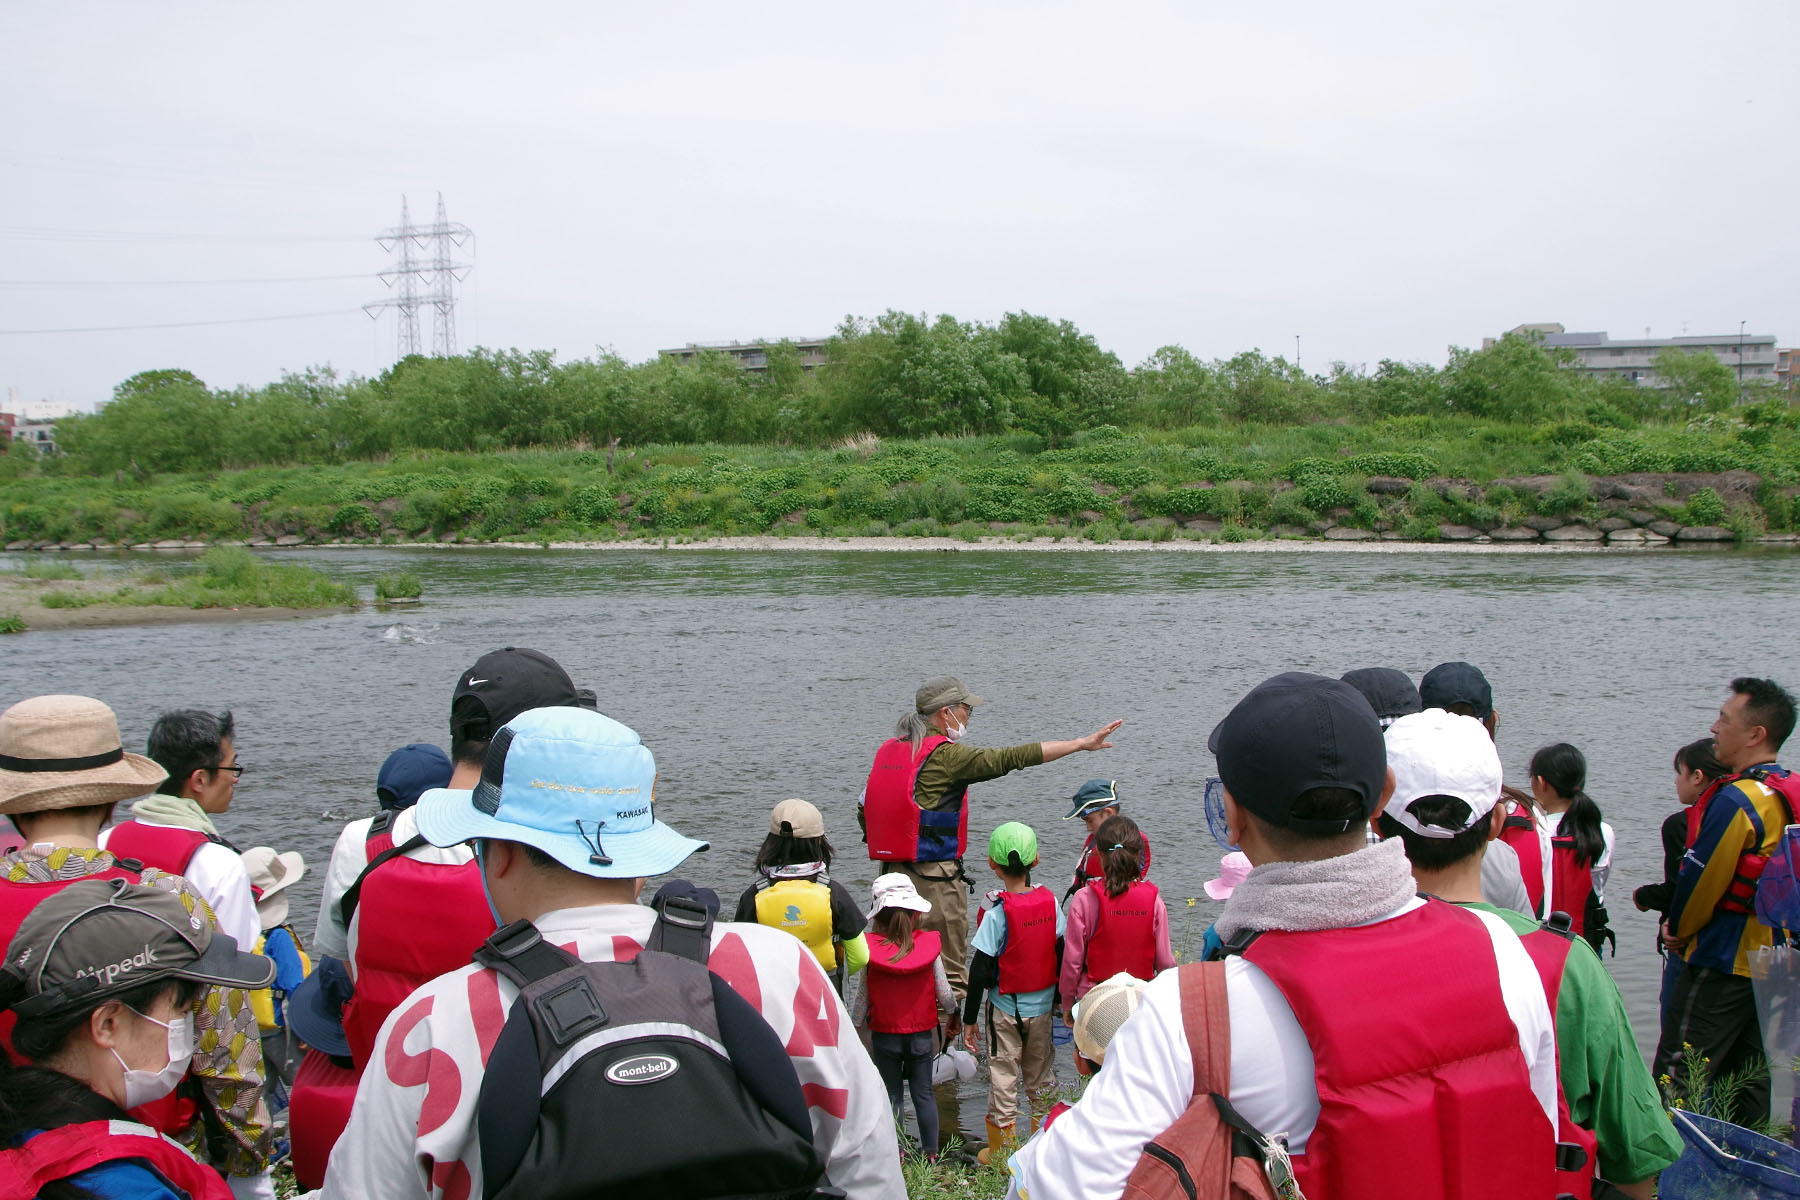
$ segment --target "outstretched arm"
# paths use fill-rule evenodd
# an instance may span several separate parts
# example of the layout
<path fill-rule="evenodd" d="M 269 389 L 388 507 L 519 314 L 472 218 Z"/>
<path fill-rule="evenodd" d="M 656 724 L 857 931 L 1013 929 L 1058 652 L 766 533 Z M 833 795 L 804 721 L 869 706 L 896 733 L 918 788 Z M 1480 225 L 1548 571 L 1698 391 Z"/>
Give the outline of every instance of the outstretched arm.
<path fill-rule="evenodd" d="M 1079 751 L 1093 751 L 1110 748 L 1114 745 L 1108 739 L 1122 724 L 1122 720 L 1114 720 L 1099 730 L 1079 739 L 1056 741 L 1046 741 L 1041 743 L 1043 762 L 1048 763 Z"/>

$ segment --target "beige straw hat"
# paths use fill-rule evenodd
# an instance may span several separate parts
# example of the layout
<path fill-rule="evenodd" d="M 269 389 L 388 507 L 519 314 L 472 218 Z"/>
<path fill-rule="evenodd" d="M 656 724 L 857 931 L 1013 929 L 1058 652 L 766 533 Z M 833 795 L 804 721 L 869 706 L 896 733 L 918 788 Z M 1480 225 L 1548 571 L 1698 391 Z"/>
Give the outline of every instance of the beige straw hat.
<path fill-rule="evenodd" d="M 300 880 L 306 870 L 303 856 L 297 852 L 279 853 L 269 846 L 256 846 L 242 852 L 240 856 L 248 874 L 262 927 L 265 932 L 286 921 L 288 914 L 288 899 L 284 890 Z"/>
<path fill-rule="evenodd" d="M 52 694 L 20 701 L 0 714 L 0 814 L 26 813 L 112 803 L 151 793 L 167 776 L 166 771 L 147 757 L 124 752 L 115 715 L 108 705 L 92 698 Z"/>

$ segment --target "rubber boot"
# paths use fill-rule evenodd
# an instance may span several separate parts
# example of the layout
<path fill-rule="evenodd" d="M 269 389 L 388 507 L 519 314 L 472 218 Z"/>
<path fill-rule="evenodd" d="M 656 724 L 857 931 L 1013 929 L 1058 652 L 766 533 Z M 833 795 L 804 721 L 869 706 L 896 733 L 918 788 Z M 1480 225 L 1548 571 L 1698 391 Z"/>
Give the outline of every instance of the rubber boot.
<path fill-rule="evenodd" d="M 976 1159 L 981 1165 L 986 1166 L 1003 1159 L 1015 1147 L 1014 1126 L 998 1126 L 991 1119 L 986 1121 L 988 1137 L 988 1144 L 986 1148 L 977 1152 Z"/>

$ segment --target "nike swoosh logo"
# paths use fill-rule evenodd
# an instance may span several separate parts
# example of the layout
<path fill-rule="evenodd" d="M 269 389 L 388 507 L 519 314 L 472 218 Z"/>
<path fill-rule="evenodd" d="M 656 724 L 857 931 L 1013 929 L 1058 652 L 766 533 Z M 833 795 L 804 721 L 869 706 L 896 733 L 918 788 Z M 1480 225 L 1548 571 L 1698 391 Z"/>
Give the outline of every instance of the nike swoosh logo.
<path fill-rule="evenodd" d="M 490 680 L 484 679 L 477 680 L 473 677 L 469 678 L 467 686 L 471 687 L 488 682 Z"/>

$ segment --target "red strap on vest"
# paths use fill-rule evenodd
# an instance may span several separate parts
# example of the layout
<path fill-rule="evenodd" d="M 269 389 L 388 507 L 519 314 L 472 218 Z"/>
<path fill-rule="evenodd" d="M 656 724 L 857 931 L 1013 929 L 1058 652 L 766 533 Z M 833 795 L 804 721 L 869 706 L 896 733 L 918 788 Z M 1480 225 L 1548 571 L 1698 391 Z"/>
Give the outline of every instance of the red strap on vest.
<path fill-rule="evenodd" d="M 217 1172 L 196 1161 L 187 1151 L 146 1126 L 124 1121 L 95 1121 L 67 1125 L 38 1134 L 21 1147 L 0 1151 L 0 1197 L 35 1197 L 44 1185 L 110 1162 L 124 1159 L 142 1161 L 195 1200 L 232 1200 L 232 1191 Z"/>
<path fill-rule="evenodd" d="M 1578 1200 L 1590 1200 L 1597 1168 L 1597 1138 L 1594 1133 L 1576 1124 L 1573 1120 L 1559 1075 L 1557 1090 L 1559 1159 L 1557 1175 L 1557 1194 L 1571 1196 Z M 1560 988 L 1569 954 L 1573 952 L 1573 936 L 1564 936 L 1545 927 L 1521 936 L 1521 941 L 1538 973 L 1554 1023 L 1557 1014 Z M 1578 1166 L 1572 1160 L 1565 1166 L 1562 1159 L 1565 1154 L 1572 1158 L 1574 1151 L 1559 1148 L 1572 1147 L 1579 1149 L 1582 1160 Z"/>

